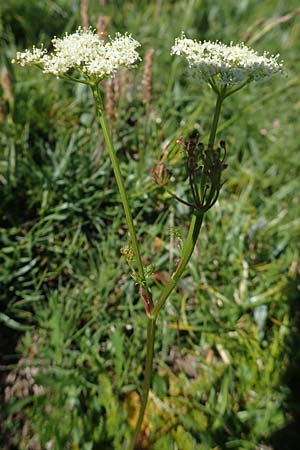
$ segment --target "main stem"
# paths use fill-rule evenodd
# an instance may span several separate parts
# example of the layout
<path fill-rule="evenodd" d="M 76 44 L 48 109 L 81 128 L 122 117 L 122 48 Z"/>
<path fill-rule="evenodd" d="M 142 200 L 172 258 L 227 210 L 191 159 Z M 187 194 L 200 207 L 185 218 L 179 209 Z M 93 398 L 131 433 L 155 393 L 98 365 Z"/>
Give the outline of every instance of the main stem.
<path fill-rule="evenodd" d="M 141 404 L 138 418 L 133 435 L 132 436 L 127 450 L 134 450 L 140 433 L 146 409 L 151 383 L 153 368 L 154 339 L 155 337 L 155 318 L 147 317 L 147 333 L 146 356 L 146 360 L 144 380 L 143 384 L 142 393 Z"/>
<path fill-rule="evenodd" d="M 97 85 L 92 85 L 91 87 L 96 105 L 99 122 L 103 132 L 104 137 L 112 164 L 115 177 L 123 206 L 133 248 L 137 265 L 140 280 L 147 293 L 146 286 L 145 275 L 140 253 L 133 220 L 129 205 L 128 198 L 126 192 L 117 157 L 112 141 L 108 125 L 104 111 L 102 99 Z"/>
<path fill-rule="evenodd" d="M 164 288 L 157 302 L 151 312 L 151 316 L 147 318 L 148 322 L 147 333 L 147 349 L 145 373 L 142 395 L 141 407 L 139 413 L 138 420 L 128 448 L 128 450 L 134 450 L 141 430 L 147 403 L 151 382 L 153 367 L 153 355 L 154 341 L 155 323 L 161 309 L 164 305 L 183 274 L 186 267 L 192 255 L 199 235 L 203 220 L 204 213 L 194 211 L 192 217 L 188 233 L 187 239 L 185 244 L 180 262 L 176 270 Z M 225 97 L 222 94 L 218 94 L 216 103 L 215 110 L 208 143 L 209 147 L 213 150 L 222 103 Z"/>

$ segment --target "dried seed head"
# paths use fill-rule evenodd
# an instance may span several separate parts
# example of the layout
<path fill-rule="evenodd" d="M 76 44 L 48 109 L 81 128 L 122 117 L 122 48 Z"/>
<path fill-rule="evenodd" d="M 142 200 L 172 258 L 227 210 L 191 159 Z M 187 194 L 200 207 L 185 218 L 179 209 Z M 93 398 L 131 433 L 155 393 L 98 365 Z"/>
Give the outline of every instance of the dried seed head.
<path fill-rule="evenodd" d="M 129 90 L 130 92 L 130 74 L 128 68 L 123 68 L 123 69 L 119 71 L 118 75 L 119 85 L 119 90 L 120 98 L 124 98 L 126 95 Z"/>
<path fill-rule="evenodd" d="M 7 112 L 4 106 L 3 102 L 0 101 L 0 124 L 4 122 L 7 115 Z"/>
<path fill-rule="evenodd" d="M 114 101 L 115 107 L 117 110 L 118 101 L 119 103 L 120 93 L 120 73 L 118 73 L 113 80 L 113 87 Z M 116 112 L 117 114 L 117 111 Z"/>
<path fill-rule="evenodd" d="M 98 21 L 96 27 L 99 38 L 104 40 L 107 37 L 108 33 L 106 32 L 106 28 L 110 20 L 110 17 L 108 16 L 104 16 L 100 15 L 98 18 Z"/>
<path fill-rule="evenodd" d="M 105 109 L 107 116 L 109 119 L 111 123 L 111 125 L 114 123 L 117 118 L 117 112 L 114 94 L 114 80 L 112 79 L 107 79 L 105 83 Z"/>
<path fill-rule="evenodd" d="M 88 29 L 89 25 L 88 10 L 88 8 L 89 0 L 81 0 L 81 17 L 82 25 L 83 29 Z"/>
<path fill-rule="evenodd" d="M 146 52 L 145 59 L 142 81 L 143 103 L 147 104 L 151 102 L 152 96 L 152 70 L 153 62 L 154 50 L 155 49 L 151 48 Z"/>
<path fill-rule="evenodd" d="M 0 78 L 2 88 L 3 90 L 3 96 L 5 100 L 11 101 L 13 97 L 12 90 L 12 80 L 10 75 L 7 69 L 5 68 L 3 68 L 1 74 L 1 80 Z"/>

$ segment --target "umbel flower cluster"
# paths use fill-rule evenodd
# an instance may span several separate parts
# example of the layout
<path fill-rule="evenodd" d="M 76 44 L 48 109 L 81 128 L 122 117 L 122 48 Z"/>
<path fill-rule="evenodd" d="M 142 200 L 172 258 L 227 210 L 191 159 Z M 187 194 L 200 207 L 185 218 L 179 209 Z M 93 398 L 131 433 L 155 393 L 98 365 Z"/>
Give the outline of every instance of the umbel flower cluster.
<path fill-rule="evenodd" d="M 49 53 L 43 46 L 22 52 L 18 52 L 13 62 L 25 66 L 38 66 L 45 73 L 53 74 L 57 77 L 70 77 L 70 73 L 76 71 L 87 81 L 99 81 L 107 77 L 112 77 L 121 66 L 129 67 L 141 59 L 136 49 L 141 45 L 129 34 L 122 35 L 118 33 L 114 38 L 107 41 L 100 39 L 95 30 L 90 28 L 86 30 L 79 27 L 75 33 L 71 34 L 66 33 L 63 38 L 54 37 L 52 41 L 53 51 Z M 283 71 L 283 66 L 279 59 L 279 55 L 271 56 L 266 52 L 260 57 L 255 51 L 244 44 L 234 45 L 232 43 L 228 46 L 217 41 L 213 42 L 207 41 L 200 42 L 187 38 L 183 34 L 176 39 L 171 51 L 171 55 L 180 55 L 185 57 L 194 74 L 199 80 L 208 82 L 217 92 L 223 86 L 243 85 L 253 80 L 261 81 Z"/>
<path fill-rule="evenodd" d="M 22 66 L 28 66 L 35 65 L 41 68 L 44 73 L 49 73 L 59 77 L 63 76 L 73 70 L 78 71 L 84 78 L 89 79 L 101 80 L 102 78 L 113 76 L 118 69 L 122 66 L 128 67 L 139 60 L 139 55 L 135 49 L 141 45 L 128 34 L 122 35 L 117 33 L 115 38 L 105 42 L 100 38 L 93 29 L 84 30 L 80 28 L 73 34 L 67 34 L 62 38 L 52 38 L 53 52 L 49 53 L 43 47 L 39 48 L 33 47 L 33 49 L 17 53 L 14 62 L 18 63 Z"/>
<path fill-rule="evenodd" d="M 201 42 L 187 38 L 183 35 L 175 40 L 175 45 L 172 47 L 171 54 L 184 56 L 193 72 L 198 79 L 212 84 L 217 83 L 217 85 L 239 85 L 252 80 L 261 81 L 278 73 L 283 73 L 283 63 L 278 61 L 279 55 L 271 56 L 266 52 L 260 57 L 255 51 L 244 44 L 234 45 L 232 43 L 228 46 L 217 41 L 215 42 L 205 41 Z"/>

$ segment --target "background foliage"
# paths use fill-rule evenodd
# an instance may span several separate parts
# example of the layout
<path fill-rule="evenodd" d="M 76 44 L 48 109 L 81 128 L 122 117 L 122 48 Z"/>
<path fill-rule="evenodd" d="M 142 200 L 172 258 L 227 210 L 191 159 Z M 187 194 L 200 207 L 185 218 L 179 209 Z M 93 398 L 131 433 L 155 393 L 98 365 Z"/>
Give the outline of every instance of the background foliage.
<path fill-rule="evenodd" d="M 156 263 L 152 281 L 154 292 L 174 268 L 180 252 L 180 241 L 186 232 L 190 212 L 185 206 L 177 204 L 153 185 L 148 170 L 165 154 L 177 194 L 184 195 L 186 187 L 182 154 L 175 143 L 177 137 L 198 130 L 205 140 L 214 98 L 204 87 L 187 77 L 182 64 L 168 54 L 174 39 L 184 29 L 189 37 L 237 42 L 244 40 L 260 51 L 280 52 L 285 61 L 287 77 L 256 86 L 251 86 L 225 102 L 219 137 L 226 140 L 229 151 L 227 177 L 219 202 L 207 215 L 201 237 L 186 275 L 158 322 L 154 382 L 140 446 L 147 449 L 296 449 L 300 442 L 295 423 L 299 420 L 299 388 L 296 373 L 300 358 L 298 329 L 299 325 L 299 145 L 296 132 L 299 121 L 299 9 L 296 1 L 149 0 L 107 2 L 89 1 L 89 24 L 96 26 L 99 16 L 108 16 L 107 32 L 128 30 L 142 43 L 141 54 L 154 47 L 153 102 L 143 105 L 141 84 L 143 65 L 119 81 L 124 92 L 117 106 L 117 117 L 112 126 L 138 228 L 145 263 Z M 49 43 L 52 36 L 74 30 L 81 22 L 79 0 L 8 0 L 0 5 L 1 80 L 0 121 L 1 251 L 0 292 L 2 415 L 1 449 L 120 449 L 128 437 L 137 412 L 145 352 L 145 321 L 143 309 L 125 261 L 120 256 L 120 248 L 129 242 L 124 217 L 108 157 L 96 123 L 93 103 L 87 88 L 70 85 L 37 72 L 10 66 L 15 51 L 42 42 Z"/>

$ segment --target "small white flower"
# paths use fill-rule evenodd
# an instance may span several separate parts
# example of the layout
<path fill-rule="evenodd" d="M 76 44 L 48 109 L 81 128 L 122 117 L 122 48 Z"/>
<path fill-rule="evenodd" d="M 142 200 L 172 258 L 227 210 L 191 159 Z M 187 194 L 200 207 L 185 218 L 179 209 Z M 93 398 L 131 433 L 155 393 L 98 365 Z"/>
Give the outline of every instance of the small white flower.
<path fill-rule="evenodd" d="M 12 60 L 12 63 L 17 63 L 21 65 L 23 67 L 29 65 L 40 64 L 44 57 L 47 52 L 47 50 L 43 48 L 43 46 L 40 47 L 42 48 L 38 48 L 34 47 L 30 52 L 30 50 L 26 50 L 23 52 L 17 52 L 16 57 L 16 58 Z"/>
<path fill-rule="evenodd" d="M 217 41 L 213 42 L 208 41 L 198 42 L 194 40 L 186 38 L 184 34 L 175 40 L 175 44 L 171 50 L 171 55 L 180 55 L 185 57 L 195 76 L 202 81 L 206 81 L 215 86 L 236 85 L 240 85 L 252 80 L 261 81 L 276 74 L 284 72 L 282 62 L 278 61 L 279 55 L 271 56 L 266 52 L 260 57 L 255 51 L 244 44 L 234 45 L 232 43 L 228 46 Z"/>
<path fill-rule="evenodd" d="M 76 71 L 86 79 L 100 80 L 106 77 L 113 76 L 118 69 L 122 66 L 128 67 L 134 64 L 140 59 L 136 49 L 141 45 L 128 34 L 123 35 L 117 34 L 115 38 L 106 43 L 98 37 L 94 30 L 90 29 L 86 30 L 79 28 L 74 34 L 67 34 L 62 38 L 53 37 L 52 41 L 53 47 L 53 52 L 47 54 L 46 50 L 34 48 L 31 51 L 27 50 L 22 53 L 17 53 L 16 59 L 12 61 L 18 63 L 23 66 L 40 65 L 44 73 L 49 73 L 58 76 L 66 75 L 71 71 Z"/>

